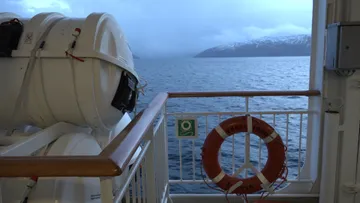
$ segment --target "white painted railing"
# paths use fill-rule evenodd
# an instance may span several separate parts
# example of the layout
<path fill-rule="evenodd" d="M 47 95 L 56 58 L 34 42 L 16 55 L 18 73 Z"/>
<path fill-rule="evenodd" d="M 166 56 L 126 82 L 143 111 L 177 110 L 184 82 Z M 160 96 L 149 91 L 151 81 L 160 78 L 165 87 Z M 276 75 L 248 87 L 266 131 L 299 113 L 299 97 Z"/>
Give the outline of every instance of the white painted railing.
<path fill-rule="evenodd" d="M 204 184 L 204 178 L 207 183 L 211 183 L 202 169 L 201 156 L 201 149 L 204 141 L 209 132 L 221 122 L 231 117 L 249 115 L 256 117 L 265 121 L 273 127 L 280 135 L 287 149 L 286 154 L 286 163 L 288 170 L 287 180 L 284 182 L 280 178 L 275 184 L 282 183 L 278 194 L 299 193 L 306 191 L 310 191 L 314 183 L 310 178 L 309 174 L 302 173 L 307 166 L 304 159 L 308 156 L 306 148 L 307 132 L 307 122 L 308 116 L 315 112 L 310 112 L 307 108 L 292 110 L 249 111 L 249 105 L 250 98 L 256 97 L 256 95 L 247 96 L 240 95 L 245 101 L 243 105 L 245 111 L 233 112 L 166 112 L 168 126 L 175 126 L 175 122 L 176 118 L 196 118 L 199 124 L 198 137 L 195 139 L 176 139 L 173 135 L 176 129 L 168 127 L 168 136 L 172 138 L 172 142 L 178 142 L 177 149 L 169 148 L 170 157 L 169 160 L 171 170 L 169 183 L 172 185 L 172 193 L 188 194 L 207 193 L 211 194 L 217 191 L 202 187 L 198 184 Z M 226 139 L 219 154 L 219 159 L 223 170 L 229 174 L 233 174 L 239 168 L 249 162 L 260 170 L 264 167 L 267 160 L 267 151 L 266 146 L 260 138 L 254 135 L 249 136 L 245 133 L 240 133 Z M 244 169 L 240 175 L 241 178 L 246 178 L 253 175 L 251 170 Z"/>
<path fill-rule="evenodd" d="M 140 154 L 133 165 L 130 168 L 129 174 L 126 178 L 123 184 L 116 192 L 113 202 L 117 203 L 121 202 L 126 203 L 138 203 L 143 202 L 160 203 L 164 203 L 168 201 L 169 195 L 168 167 L 167 146 L 166 126 L 165 115 L 165 106 L 163 106 L 158 118 L 154 123 L 147 131 L 144 139 L 141 144 L 141 150 Z M 108 189 L 103 184 L 104 190 Z"/>
<path fill-rule="evenodd" d="M 280 134 L 287 149 L 286 154 L 286 160 L 290 175 L 288 177 L 286 183 L 311 182 L 310 180 L 301 178 L 300 173 L 305 161 L 306 141 L 306 130 L 304 126 L 307 116 L 310 112 L 303 110 L 297 111 L 284 111 L 262 112 L 223 112 L 179 113 L 167 113 L 168 118 L 175 117 L 195 117 L 199 120 L 205 120 L 205 132 L 199 134 L 198 140 L 202 143 L 209 131 L 209 117 L 216 116 L 219 123 L 224 120 L 222 117 L 228 117 L 242 116 L 247 114 L 262 119 L 265 117 L 271 117 L 269 124 L 277 129 L 277 117 L 283 117 L 286 123 L 284 128 Z M 260 138 L 251 137 L 251 139 L 244 133 L 245 136 L 239 135 L 235 135 L 229 138 L 226 144 L 232 146 L 226 149 L 222 148 L 220 155 L 220 159 L 222 163 L 229 163 L 227 167 L 231 169 L 223 169 L 233 174 L 236 170 L 236 157 L 238 162 L 243 156 L 243 164 L 248 161 L 256 162 L 254 163 L 260 171 L 265 164 L 267 157 L 266 147 Z M 171 171 L 178 173 L 178 178 L 169 179 L 171 184 L 180 183 L 203 183 L 204 181 L 201 175 L 197 175 L 197 170 L 199 170 L 201 166 L 200 156 L 200 150 L 203 145 L 195 145 L 196 140 L 186 140 L 178 139 L 178 155 L 179 165 L 178 170 Z M 184 179 L 184 165 L 191 165 L 191 175 Z M 184 150 L 187 153 L 191 153 L 191 159 L 184 160 Z M 243 177 L 249 177 L 248 170 L 245 170 Z M 296 126 L 292 126 L 289 124 L 295 124 L 296 121 L 299 129 L 295 130 Z M 230 159 L 222 157 L 222 154 L 227 154 L 227 157 L 231 156 Z M 256 161 L 249 156 L 255 156 L 257 160 Z M 289 143 L 289 136 L 293 137 Z M 289 131 L 293 131 L 293 133 L 289 133 Z M 245 145 L 245 143 L 249 143 L 249 145 Z M 240 145 L 242 149 L 238 149 Z M 243 154 L 241 154 L 241 150 L 243 150 Z M 212 126 L 211 129 L 217 126 Z M 189 144 L 184 144 L 185 141 Z M 290 150 L 291 155 L 288 154 Z M 250 153 L 250 151 L 255 153 Z"/>

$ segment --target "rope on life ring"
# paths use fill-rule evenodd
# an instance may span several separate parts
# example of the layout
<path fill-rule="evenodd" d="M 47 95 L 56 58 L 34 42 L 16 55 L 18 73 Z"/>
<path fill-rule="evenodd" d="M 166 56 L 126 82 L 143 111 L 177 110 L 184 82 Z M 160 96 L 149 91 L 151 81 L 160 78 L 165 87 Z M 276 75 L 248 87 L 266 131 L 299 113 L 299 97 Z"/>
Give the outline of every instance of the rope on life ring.
<path fill-rule="evenodd" d="M 280 136 L 269 124 L 257 118 L 248 115 L 246 116 L 233 117 L 222 122 L 208 134 L 203 146 L 202 153 L 202 161 L 204 169 L 208 176 L 216 185 L 224 190 L 228 194 L 234 193 L 237 194 L 249 194 L 254 193 L 263 189 L 272 193 L 273 191 L 271 186 L 283 173 L 286 167 L 285 164 L 285 153 L 286 149 Z M 237 173 L 230 175 L 226 174 L 222 169 L 218 161 L 218 154 L 222 144 L 226 138 L 241 132 L 246 132 L 254 134 L 261 138 L 266 144 L 268 152 L 268 159 L 263 169 L 259 172 L 255 167 L 251 165 L 251 170 L 257 175 L 243 179 L 237 177 Z"/>

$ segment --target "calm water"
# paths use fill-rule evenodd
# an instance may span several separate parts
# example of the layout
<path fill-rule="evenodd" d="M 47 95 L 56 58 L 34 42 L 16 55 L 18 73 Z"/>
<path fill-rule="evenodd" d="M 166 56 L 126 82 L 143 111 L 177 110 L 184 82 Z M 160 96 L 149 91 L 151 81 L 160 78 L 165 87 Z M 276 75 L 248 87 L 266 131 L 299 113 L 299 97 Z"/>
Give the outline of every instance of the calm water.
<path fill-rule="evenodd" d="M 308 88 L 310 57 L 260 57 L 258 58 L 205 58 L 170 60 L 136 60 L 135 64 L 139 75 L 147 81 L 148 85 L 145 91 L 145 96 L 141 96 L 137 109 L 142 109 L 158 92 L 175 91 L 235 91 L 258 90 L 303 90 Z M 231 116 L 210 116 L 206 119 L 203 115 L 198 117 L 199 125 L 199 139 L 195 141 L 181 141 L 182 161 L 182 174 L 180 175 L 179 141 L 175 137 L 174 117 L 170 116 L 168 123 L 170 179 L 182 179 L 186 180 L 201 179 L 201 160 L 200 153 L 206 134 L 220 122 Z M 168 112 L 239 112 L 245 110 L 245 100 L 241 98 L 206 98 L 202 99 L 171 99 L 168 103 Z M 301 124 L 299 115 L 290 115 L 288 125 L 289 145 L 288 156 L 289 178 L 296 178 L 298 172 L 299 152 L 301 157 L 299 161 L 303 164 L 306 145 L 306 114 Z M 249 111 L 296 110 L 307 108 L 307 97 L 257 97 L 250 99 Z M 266 148 L 263 144 L 261 148 L 262 157 L 259 163 L 259 139 L 255 136 L 251 136 L 251 162 L 256 166 L 263 166 L 266 161 Z M 225 172 L 231 173 L 232 169 L 231 156 L 232 149 L 231 138 L 228 138 L 222 147 L 221 155 L 222 166 Z M 286 115 L 268 115 L 261 118 L 272 125 L 275 119 L 275 128 L 285 140 L 286 130 Z M 244 135 L 235 135 L 235 168 L 239 167 L 244 160 L 243 154 L 244 148 Z M 183 185 L 172 185 L 171 190 L 179 193 L 200 192 L 209 192 L 205 186 L 195 185 Z M 192 163 L 192 159 L 196 160 L 195 171 Z M 191 153 L 193 144 L 196 150 L 195 154 Z M 302 128 L 302 133 L 300 138 L 300 124 Z M 301 140 L 301 148 L 299 151 L 299 140 Z"/>

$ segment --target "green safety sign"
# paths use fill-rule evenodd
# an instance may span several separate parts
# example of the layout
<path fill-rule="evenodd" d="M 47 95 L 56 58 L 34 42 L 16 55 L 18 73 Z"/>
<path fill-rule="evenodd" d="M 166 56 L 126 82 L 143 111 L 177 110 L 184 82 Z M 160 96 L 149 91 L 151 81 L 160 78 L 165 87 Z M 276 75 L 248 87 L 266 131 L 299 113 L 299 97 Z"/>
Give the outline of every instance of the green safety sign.
<path fill-rule="evenodd" d="M 179 138 L 191 138 L 197 138 L 198 134 L 198 130 L 197 119 L 195 118 L 177 118 L 176 121 L 176 136 Z"/>

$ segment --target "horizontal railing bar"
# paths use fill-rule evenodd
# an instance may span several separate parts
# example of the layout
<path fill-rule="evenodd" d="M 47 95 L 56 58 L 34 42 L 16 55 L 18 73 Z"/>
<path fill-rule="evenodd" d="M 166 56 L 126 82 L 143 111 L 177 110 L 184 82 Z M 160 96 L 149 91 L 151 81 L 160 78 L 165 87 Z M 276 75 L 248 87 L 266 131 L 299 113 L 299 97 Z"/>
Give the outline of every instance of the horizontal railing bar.
<path fill-rule="evenodd" d="M 169 98 L 181 98 L 200 97 L 247 97 L 268 96 L 320 96 L 321 92 L 317 90 L 305 90 L 301 91 L 234 91 L 212 92 L 168 92 Z"/>
<path fill-rule="evenodd" d="M 268 198 L 281 197 L 301 198 L 310 197 L 319 197 L 319 193 L 307 193 L 303 194 L 299 193 L 292 193 L 284 194 L 280 193 L 278 194 L 273 194 L 268 197 Z M 193 198 L 200 197 L 217 197 L 224 198 L 224 194 L 191 194 L 188 193 L 184 194 L 170 194 L 170 197 L 183 197 L 188 198 L 195 197 Z M 248 197 L 259 197 L 262 195 L 260 194 L 247 194 Z M 242 197 L 236 194 L 228 194 L 228 197 L 237 197 L 241 198 Z"/>
<path fill-rule="evenodd" d="M 245 112 L 246 111 L 242 112 L 183 112 L 185 113 L 179 112 L 172 112 L 165 114 L 168 115 L 205 115 L 203 116 L 212 115 L 238 115 L 251 114 L 255 115 L 266 114 L 271 114 L 269 115 L 276 114 L 305 114 L 316 113 L 313 111 L 308 111 L 304 110 L 302 111 L 267 111 Z"/>
<path fill-rule="evenodd" d="M 200 179 L 196 180 L 169 180 L 169 183 L 172 184 L 182 184 L 180 183 L 187 184 L 195 184 L 204 183 L 204 180 Z M 291 179 L 284 182 L 287 183 L 313 183 L 313 181 L 309 179 L 305 179 L 299 180 L 295 179 Z M 276 183 L 281 183 L 282 181 L 282 180 L 280 181 L 276 181 Z M 205 181 L 208 183 L 212 183 L 212 181 Z"/>
<path fill-rule="evenodd" d="M 211 198 L 213 200 L 219 200 L 223 201 L 224 197 L 224 194 L 192 194 L 186 193 L 188 194 L 170 194 L 170 198 L 178 200 L 179 202 L 184 199 L 191 199 L 194 201 L 200 200 L 201 199 L 202 201 L 207 198 Z M 281 193 L 277 194 L 273 194 L 267 197 L 267 200 L 272 199 L 279 199 L 284 197 L 283 202 L 285 198 L 288 198 L 293 201 L 290 202 L 303 202 L 301 201 L 297 201 L 302 199 L 303 198 L 317 198 L 321 195 L 318 193 L 309 193 L 301 194 L 297 193 L 293 194 L 292 193 L 284 194 Z M 246 198 L 250 199 L 262 197 L 262 194 L 248 194 Z M 242 197 L 238 195 L 234 194 L 229 194 L 227 195 L 229 199 L 237 198 L 241 199 Z"/>
<path fill-rule="evenodd" d="M 42 177 L 62 177 L 71 176 L 88 177 L 109 176 L 113 176 L 119 173 L 119 168 L 109 159 L 105 157 L 93 156 L 34 156 L 32 157 L 28 156 L 23 157 L 0 157 L 0 177 L 29 177 L 33 176 Z"/>

